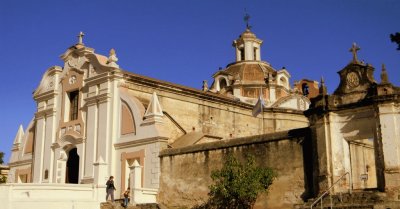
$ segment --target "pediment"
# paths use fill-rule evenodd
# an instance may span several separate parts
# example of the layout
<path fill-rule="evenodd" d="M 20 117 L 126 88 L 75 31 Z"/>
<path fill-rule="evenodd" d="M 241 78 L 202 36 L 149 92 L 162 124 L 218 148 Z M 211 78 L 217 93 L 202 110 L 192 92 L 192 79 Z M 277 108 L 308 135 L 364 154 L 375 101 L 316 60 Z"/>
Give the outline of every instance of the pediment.
<path fill-rule="evenodd" d="M 54 66 L 46 70 L 39 85 L 36 89 L 34 93 L 34 98 L 35 98 L 39 95 L 56 90 L 57 83 L 58 81 L 56 75 L 57 74 L 62 72 L 62 68 L 59 66 Z"/>
<path fill-rule="evenodd" d="M 374 69 L 371 65 L 367 64 L 357 63 L 350 63 L 344 68 L 340 71 L 338 73 L 340 77 L 340 83 L 336 90 L 335 89 L 334 95 L 339 95 L 348 94 L 356 92 L 367 92 L 370 87 L 376 83 L 373 76 Z"/>
<path fill-rule="evenodd" d="M 102 55 L 94 53 L 94 49 L 80 45 L 76 45 L 69 48 L 65 53 L 60 56 L 64 63 L 64 71 L 68 71 L 71 69 L 75 69 L 79 70 L 83 72 L 87 72 L 87 77 L 91 77 L 112 70 L 107 64 L 108 58 Z"/>
<path fill-rule="evenodd" d="M 276 101 L 271 107 L 278 108 L 286 108 L 290 109 L 301 110 L 303 111 L 308 109 L 311 102 L 310 101 L 307 97 L 299 95 L 289 95 L 291 96 L 284 97 Z"/>

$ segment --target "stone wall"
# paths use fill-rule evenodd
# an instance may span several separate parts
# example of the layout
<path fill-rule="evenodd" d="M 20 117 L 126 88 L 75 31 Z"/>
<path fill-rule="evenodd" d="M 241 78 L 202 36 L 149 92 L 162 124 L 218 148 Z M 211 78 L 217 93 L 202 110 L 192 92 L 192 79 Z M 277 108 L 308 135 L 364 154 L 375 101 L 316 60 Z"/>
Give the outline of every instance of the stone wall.
<path fill-rule="evenodd" d="M 201 132 L 205 135 L 220 139 L 230 139 L 249 136 L 260 133 L 263 128 L 265 133 L 269 133 L 305 127 L 309 127 L 309 121 L 304 115 L 302 110 L 298 110 L 282 108 L 264 108 L 263 117 L 260 115 L 257 117 L 252 116 L 253 105 L 248 104 L 236 101 L 232 98 L 221 95 L 208 92 L 203 92 L 198 90 L 169 83 L 149 78 L 136 75 L 127 74 L 126 76 L 130 76 L 120 88 L 124 88 L 129 95 L 136 98 L 146 107 L 148 104 L 153 92 L 157 92 L 158 99 L 163 111 L 167 115 L 163 121 L 169 137 L 168 143 L 171 144 L 177 139 L 188 133 L 195 131 Z M 265 118 L 263 124 L 261 118 Z"/>
<path fill-rule="evenodd" d="M 208 197 L 208 186 L 213 183 L 210 177 L 211 171 L 221 168 L 226 156 L 231 153 L 240 159 L 244 159 L 247 154 L 255 155 L 258 166 L 272 167 L 279 175 L 272 185 L 268 195 L 264 194 L 259 197 L 254 208 L 272 208 L 276 209 L 285 208 L 292 208 L 294 203 L 300 203 L 303 198 L 307 197 L 311 190 L 307 188 L 306 180 L 311 175 L 309 165 L 304 166 L 304 161 L 308 162 L 312 165 L 312 154 L 308 148 L 310 144 L 309 133 L 308 129 L 297 129 L 295 130 L 249 137 L 196 145 L 181 148 L 163 150 L 160 154 L 161 162 L 160 193 L 159 191 L 158 202 L 170 208 L 190 208 L 197 204 L 201 204 L 207 201 Z"/>
<path fill-rule="evenodd" d="M 100 209 L 100 203 L 105 200 L 105 187 L 95 187 L 89 184 L 46 184 L 26 183 L 24 184 L 4 184 L 0 185 L 0 208 L 9 209 L 44 209 L 42 208 L 51 209 Z"/>

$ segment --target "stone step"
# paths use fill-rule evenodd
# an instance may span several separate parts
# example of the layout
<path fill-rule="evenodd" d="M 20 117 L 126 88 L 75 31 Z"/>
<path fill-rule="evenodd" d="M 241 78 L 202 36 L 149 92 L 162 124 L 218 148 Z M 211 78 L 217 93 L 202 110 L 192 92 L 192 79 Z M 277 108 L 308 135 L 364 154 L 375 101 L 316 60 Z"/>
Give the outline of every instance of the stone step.
<path fill-rule="evenodd" d="M 332 195 L 332 208 L 339 209 L 400 209 L 400 201 L 386 201 L 386 195 L 377 191 L 363 191 L 361 192 L 353 192 L 352 194 L 348 193 L 338 194 Z M 311 199 L 303 204 L 299 204 L 294 206 L 295 209 L 310 209 L 311 205 L 316 199 Z M 323 198 L 323 204 L 322 208 L 326 209 L 330 209 L 331 202 L 329 194 Z M 322 207 L 319 202 L 312 208 L 318 209 Z"/>
<path fill-rule="evenodd" d="M 123 207 L 123 201 L 117 200 L 113 203 L 111 202 L 107 202 L 101 203 L 100 208 L 103 209 L 160 209 L 160 208 L 156 203 L 142 204 L 134 205 L 130 204 L 129 203 L 127 207 Z"/>

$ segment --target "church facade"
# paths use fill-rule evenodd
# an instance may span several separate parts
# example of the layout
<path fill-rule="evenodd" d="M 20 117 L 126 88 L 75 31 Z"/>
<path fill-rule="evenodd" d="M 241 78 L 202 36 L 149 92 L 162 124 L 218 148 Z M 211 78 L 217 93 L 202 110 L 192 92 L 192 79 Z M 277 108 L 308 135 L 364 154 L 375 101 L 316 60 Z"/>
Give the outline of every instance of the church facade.
<path fill-rule="evenodd" d="M 284 68 L 276 69 L 269 63 L 261 59 L 261 47 L 263 42 L 247 28 L 232 44 L 235 51 L 234 62 L 214 73 L 211 86 L 204 80 L 202 89 L 195 89 L 139 75 L 120 68 L 115 50 L 111 49 L 108 56 L 97 54 L 83 43 L 83 32 L 78 37 L 78 43 L 68 48 L 61 58 L 65 64 L 48 68 L 33 95 L 38 108 L 27 128 L 20 127 L 14 140 L 9 167 L 8 184 L 0 186 L 0 200 L 6 208 L 68 208 L 97 209 L 105 199 L 105 183 L 109 176 L 115 176 L 116 199 L 130 186 L 132 203 L 158 203 L 173 207 L 189 208 L 206 201 L 211 170 L 220 168 L 227 154 L 232 153 L 240 158 L 248 154 L 255 155 L 259 165 L 271 167 L 279 173 L 268 196 L 261 197 L 255 208 L 309 208 L 307 200 L 325 194 L 351 193 L 365 194 L 369 192 L 380 193 L 375 199 L 378 203 L 368 202 L 370 208 L 396 208 L 399 204 L 400 142 L 400 89 L 389 82 L 385 67 L 382 67 L 380 83 L 373 78 L 373 66 L 357 61 L 357 45 L 352 46 L 353 58 L 347 66 L 339 71 L 340 83 L 332 95 L 328 94 L 323 80 L 319 83 L 315 81 L 304 79 L 291 86 L 289 71 Z"/>
<path fill-rule="evenodd" d="M 96 204 L 105 201 L 103 196 L 106 179 L 110 176 L 115 176 L 116 192 L 118 198 L 128 186 L 137 189 L 135 203 L 148 202 L 156 202 L 160 184 L 161 169 L 159 154 L 163 149 L 187 147 L 191 145 L 230 140 L 234 138 L 271 133 L 309 126 L 309 122 L 302 112 L 310 106 L 310 99 L 305 91 L 316 92 L 315 81 L 301 81 L 303 85 L 292 88 L 290 84 L 290 73 L 285 69 L 275 69 L 267 62 L 261 60 L 261 41 L 247 28 L 233 44 L 236 54 L 236 61 L 212 75 L 214 80 L 210 88 L 205 81 L 201 90 L 195 89 L 143 76 L 123 70 L 119 67 L 115 50 L 111 50 L 108 57 L 96 53 L 83 43 L 83 32 L 79 36 L 78 43 L 70 47 L 61 57 L 64 62 L 64 66 L 55 66 L 48 68 L 33 95 L 37 105 L 37 109 L 31 122 L 25 129 L 20 127 L 14 140 L 10 162 L 9 184 L 14 186 L 7 189 L 11 195 L 9 202 L 11 208 L 19 208 L 40 200 L 42 189 L 59 190 L 63 197 L 54 192 L 52 198 L 64 199 L 66 194 L 72 195 L 79 190 L 82 198 L 88 193 L 85 208 L 96 208 Z M 257 117 L 252 114 L 254 106 L 258 99 L 265 101 L 265 107 Z M 19 197 L 19 204 L 13 204 L 13 197 Z M 83 201 L 78 198 L 76 202 Z"/>

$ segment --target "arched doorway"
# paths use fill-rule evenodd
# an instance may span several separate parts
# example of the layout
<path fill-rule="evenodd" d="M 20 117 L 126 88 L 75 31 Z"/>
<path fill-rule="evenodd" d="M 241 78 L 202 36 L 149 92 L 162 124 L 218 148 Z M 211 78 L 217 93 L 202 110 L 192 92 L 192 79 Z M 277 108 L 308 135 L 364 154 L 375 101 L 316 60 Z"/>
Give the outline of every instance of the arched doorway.
<path fill-rule="evenodd" d="M 74 184 L 78 184 L 79 174 L 79 160 L 80 158 L 78 154 L 77 153 L 77 148 L 72 148 L 68 153 L 68 159 L 66 165 L 66 178 L 65 182 L 68 183 Z"/>

